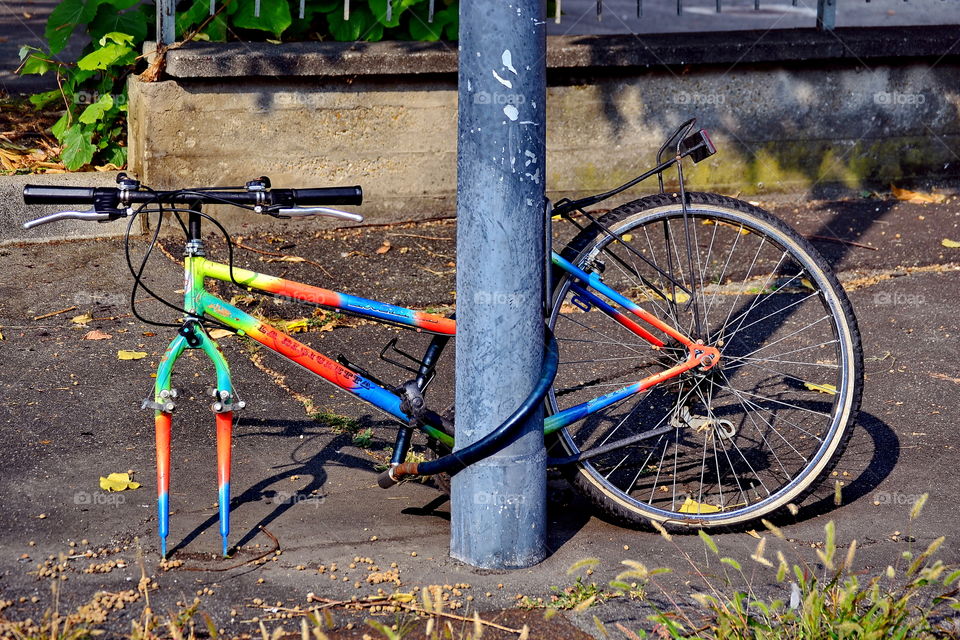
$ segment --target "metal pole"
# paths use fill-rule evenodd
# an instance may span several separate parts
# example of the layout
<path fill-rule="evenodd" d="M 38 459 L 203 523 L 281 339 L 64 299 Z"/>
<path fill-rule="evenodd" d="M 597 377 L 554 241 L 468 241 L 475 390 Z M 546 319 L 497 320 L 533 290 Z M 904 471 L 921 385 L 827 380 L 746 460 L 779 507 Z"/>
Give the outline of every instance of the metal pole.
<path fill-rule="evenodd" d="M 545 2 L 541 0 L 472 0 L 460 3 L 459 68 L 456 389 L 456 448 L 464 447 L 491 432 L 523 402 L 539 377 L 543 354 L 543 339 L 545 128 Z M 542 410 L 529 418 L 516 440 L 506 448 L 453 476 L 452 488 L 451 556 L 475 566 L 487 568 L 525 568 L 545 558 L 546 491 L 545 454 L 542 431 Z"/>
<path fill-rule="evenodd" d="M 157 41 L 158 45 L 167 45 L 172 44 L 175 40 L 175 12 L 176 0 L 155 0 L 156 16 L 156 27 Z"/>

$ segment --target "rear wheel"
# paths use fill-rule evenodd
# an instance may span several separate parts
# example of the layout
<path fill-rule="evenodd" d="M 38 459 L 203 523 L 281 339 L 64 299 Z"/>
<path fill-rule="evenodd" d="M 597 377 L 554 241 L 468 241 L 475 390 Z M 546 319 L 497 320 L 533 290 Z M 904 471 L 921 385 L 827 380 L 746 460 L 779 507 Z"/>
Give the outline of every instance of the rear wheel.
<path fill-rule="evenodd" d="M 552 457 L 581 456 L 571 470 L 572 482 L 601 510 L 621 521 L 638 524 L 651 520 L 691 527 L 732 526 L 755 520 L 800 500 L 835 463 L 851 434 L 862 391 L 862 356 L 858 330 L 849 301 L 827 263 L 807 241 L 774 216 L 744 202 L 713 194 L 689 193 L 686 223 L 679 197 L 662 194 L 633 201 L 606 214 L 574 239 L 562 256 L 672 326 L 720 351 L 719 364 L 706 371 L 695 369 L 607 407 L 551 435 Z M 685 360 L 688 350 L 675 342 L 657 350 L 572 288 L 573 278 L 567 273 L 555 285 L 550 323 L 560 346 L 560 371 L 547 400 L 552 414 L 616 390 Z"/>

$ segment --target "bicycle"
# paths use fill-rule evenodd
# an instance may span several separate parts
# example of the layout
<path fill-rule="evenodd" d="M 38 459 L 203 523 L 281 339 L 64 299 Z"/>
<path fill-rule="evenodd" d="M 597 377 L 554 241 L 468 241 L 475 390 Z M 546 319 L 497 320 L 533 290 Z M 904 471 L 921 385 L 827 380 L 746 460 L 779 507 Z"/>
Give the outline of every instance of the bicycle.
<path fill-rule="evenodd" d="M 550 251 L 552 288 L 545 320 L 548 335 L 544 373 L 525 403 L 492 435 L 453 454 L 455 424 L 427 407 L 424 396 L 445 346 L 455 334 L 455 319 L 344 294 L 235 267 L 229 233 L 201 206 L 224 203 L 283 219 L 318 215 L 360 223 L 362 216 L 330 207 L 362 203 L 361 188 L 275 189 L 265 177 L 238 187 L 154 191 L 121 173 L 117 188 L 25 187 L 26 203 L 94 204 L 92 211 L 65 211 L 26 223 L 27 228 L 63 219 L 112 220 L 128 217 L 126 259 L 134 280 L 131 304 L 136 317 L 135 296 L 140 288 L 184 316 L 158 367 L 153 396 L 142 405 L 154 411 L 157 454 L 158 522 L 162 556 L 167 556 L 171 422 L 177 394 L 170 381 L 176 359 L 187 349 L 201 349 L 214 364 L 217 380 L 212 408 L 216 414 L 220 527 L 224 555 L 229 552 L 230 446 L 234 411 L 244 407 L 235 392 L 226 360 L 206 327 L 215 325 L 245 335 L 400 421 L 389 469 L 379 477 L 385 488 L 407 477 L 457 471 L 507 444 L 512 430 L 532 408 L 546 402 L 544 429 L 551 465 L 561 467 L 573 484 L 602 514 L 633 527 L 655 521 L 679 530 L 740 526 L 799 503 L 835 465 L 851 435 L 862 393 L 862 355 L 857 324 L 848 298 L 824 259 L 802 236 L 764 210 L 727 196 L 685 191 L 682 160 L 701 161 L 717 152 L 707 134 L 688 120 L 659 149 L 656 167 L 606 193 L 554 203 L 548 215 L 572 222 L 580 231 L 560 252 Z M 390 387 L 347 359 L 333 360 L 205 290 L 207 278 L 433 335 L 424 357 L 409 367 L 415 377 L 399 387 Z M 158 223 L 139 268 L 130 260 L 129 235 L 137 216 L 154 212 L 175 216 L 185 234 L 183 306 L 165 301 L 142 282 L 143 271 L 159 235 Z M 629 202 L 599 216 L 587 209 L 657 174 L 660 193 Z M 207 260 L 201 230 L 204 219 L 217 226 L 226 239 L 228 263 Z M 424 433 L 441 458 L 423 463 L 405 462 L 414 429 Z M 677 169 L 678 191 L 664 189 L 664 171 Z"/>

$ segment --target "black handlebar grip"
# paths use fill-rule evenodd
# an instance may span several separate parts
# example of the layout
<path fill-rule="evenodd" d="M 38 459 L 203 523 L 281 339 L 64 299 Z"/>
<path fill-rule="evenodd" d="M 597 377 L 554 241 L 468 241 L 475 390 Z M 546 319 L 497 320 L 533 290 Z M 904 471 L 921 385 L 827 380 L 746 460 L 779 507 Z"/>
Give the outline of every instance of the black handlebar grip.
<path fill-rule="evenodd" d="M 23 196 L 25 204 L 94 204 L 95 188 L 85 187 L 53 186 L 43 185 L 25 185 L 23 191 Z"/>
<path fill-rule="evenodd" d="M 362 204 L 363 195 L 361 186 L 353 186 L 349 187 L 336 187 L 305 189 L 291 189 L 295 205 L 358 205 Z"/>

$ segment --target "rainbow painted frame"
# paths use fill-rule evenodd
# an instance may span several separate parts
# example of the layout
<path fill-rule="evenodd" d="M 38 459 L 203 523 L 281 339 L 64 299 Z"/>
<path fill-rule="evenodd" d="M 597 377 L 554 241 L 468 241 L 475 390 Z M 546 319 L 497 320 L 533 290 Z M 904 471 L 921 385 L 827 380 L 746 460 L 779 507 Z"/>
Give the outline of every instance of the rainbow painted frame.
<path fill-rule="evenodd" d="M 206 291 L 205 278 L 237 283 L 247 288 L 406 327 L 448 338 L 455 335 L 454 319 L 378 302 L 206 260 L 200 240 L 190 240 L 185 261 L 185 321 L 159 363 L 152 402 L 146 400 L 144 406 L 155 410 L 158 493 L 158 523 L 162 556 L 166 557 L 169 517 L 170 448 L 172 416 L 176 394 L 170 383 L 176 359 L 187 349 L 201 349 L 214 364 L 217 381 L 213 406 L 216 416 L 218 498 L 220 526 L 224 556 L 228 551 L 230 492 L 231 440 L 234 408 L 242 408 L 242 403 L 236 398 L 226 357 L 200 324 L 198 319 L 207 316 L 258 342 L 344 390 L 373 405 L 406 424 L 411 420 L 401 407 L 402 399 L 398 394 L 370 380 Z M 601 295 L 688 349 L 687 360 L 615 391 L 546 417 L 544 434 L 552 433 L 622 399 L 643 391 L 698 366 L 706 369 L 715 365 L 720 353 L 714 348 L 697 343 L 603 283 L 597 274 L 588 274 L 553 251 L 551 255 L 553 267 L 572 275 L 571 287 L 582 303 L 598 309 L 658 349 L 666 344 L 603 299 Z M 421 430 L 452 448 L 454 439 L 437 425 L 418 423 Z M 438 357 L 443 344 L 430 357 Z"/>

